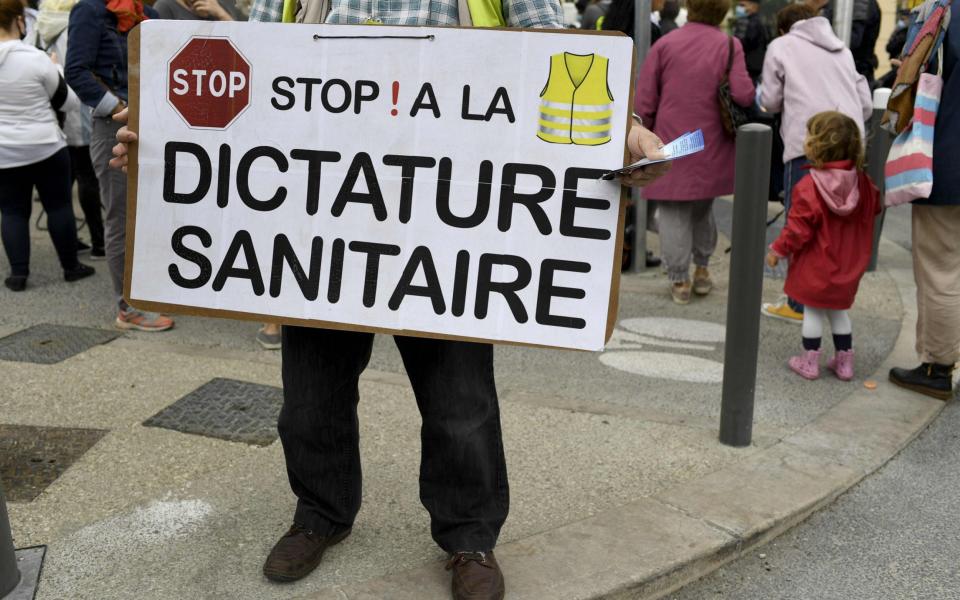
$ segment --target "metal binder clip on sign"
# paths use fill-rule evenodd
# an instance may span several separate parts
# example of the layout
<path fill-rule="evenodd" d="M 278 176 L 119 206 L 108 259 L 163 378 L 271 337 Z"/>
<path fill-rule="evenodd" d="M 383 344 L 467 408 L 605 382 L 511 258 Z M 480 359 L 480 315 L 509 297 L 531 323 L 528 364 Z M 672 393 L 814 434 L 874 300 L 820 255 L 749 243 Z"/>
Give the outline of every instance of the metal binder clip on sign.
<path fill-rule="evenodd" d="M 611 180 L 620 176 L 629 174 L 648 165 L 671 161 L 694 154 L 703 150 L 705 146 L 702 131 L 698 129 L 694 132 L 688 132 L 666 145 L 661 150 L 666 158 L 652 159 L 645 158 L 622 168 L 610 171 L 601 176 L 601 180 Z"/>

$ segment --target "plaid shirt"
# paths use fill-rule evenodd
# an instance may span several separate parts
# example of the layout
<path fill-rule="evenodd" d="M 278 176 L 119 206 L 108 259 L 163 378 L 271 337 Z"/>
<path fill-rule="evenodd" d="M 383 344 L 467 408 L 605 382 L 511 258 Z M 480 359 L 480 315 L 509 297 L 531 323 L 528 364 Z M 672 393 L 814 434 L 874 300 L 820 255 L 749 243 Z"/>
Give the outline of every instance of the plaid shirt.
<path fill-rule="evenodd" d="M 333 24 L 362 24 L 371 20 L 388 25 L 453 26 L 459 25 L 458 0 L 333 0 L 331 12 L 325 22 Z M 562 9 L 558 0 L 502 0 L 504 18 L 510 27 L 562 28 L 563 20 Z M 280 22 L 282 17 L 283 0 L 254 0 L 248 21 Z"/>

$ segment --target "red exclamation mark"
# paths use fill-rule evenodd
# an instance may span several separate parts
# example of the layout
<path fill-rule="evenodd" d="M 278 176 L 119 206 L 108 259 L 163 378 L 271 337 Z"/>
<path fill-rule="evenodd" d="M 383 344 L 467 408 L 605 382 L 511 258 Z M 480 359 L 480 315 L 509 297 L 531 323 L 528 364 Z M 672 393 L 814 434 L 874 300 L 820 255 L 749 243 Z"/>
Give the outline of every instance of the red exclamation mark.
<path fill-rule="evenodd" d="M 394 107 L 391 111 L 391 116 L 398 116 L 398 110 L 396 107 L 398 102 L 399 86 L 399 81 L 394 81 L 392 85 L 392 100 Z"/>

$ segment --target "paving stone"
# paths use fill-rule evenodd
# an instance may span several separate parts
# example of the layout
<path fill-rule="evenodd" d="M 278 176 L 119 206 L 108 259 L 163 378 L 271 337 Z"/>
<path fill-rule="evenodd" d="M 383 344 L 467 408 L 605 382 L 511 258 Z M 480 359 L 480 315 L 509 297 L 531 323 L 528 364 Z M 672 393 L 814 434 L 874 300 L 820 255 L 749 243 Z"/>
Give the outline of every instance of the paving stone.
<path fill-rule="evenodd" d="M 189 433 L 261 446 L 270 445 L 278 436 L 276 426 L 282 400 L 282 388 L 223 378 L 215 378 L 180 399 L 144 422 L 145 426 L 159 427 Z"/>
<path fill-rule="evenodd" d="M 52 364 L 60 362 L 95 346 L 107 343 L 120 336 L 119 332 L 101 329 L 49 324 L 39 324 L 0 339 L 0 360 L 44 364 Z"/>
<path fill-rule="evenodd" d="M 0 476 L 8 502 L 31 502 L 106 434 L 107 430 L 14 425 L 0 425 Z"/>

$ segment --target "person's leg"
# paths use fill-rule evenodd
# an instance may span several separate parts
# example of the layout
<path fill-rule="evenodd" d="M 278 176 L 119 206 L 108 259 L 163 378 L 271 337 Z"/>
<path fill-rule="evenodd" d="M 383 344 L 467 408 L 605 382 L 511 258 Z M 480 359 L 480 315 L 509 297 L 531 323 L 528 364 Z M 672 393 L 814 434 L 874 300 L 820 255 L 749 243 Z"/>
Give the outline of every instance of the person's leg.
<path fill-rule="evenodd" d="M 358 379 L 370 359 L 374 334 L 287 326 L 283 327 L 282 368 L 284 399 L 278 422 L 278 431 L 284 452 L 290 485 L 298 500 L 294 521 L 322 536 L 330 536 L 350 528 L 360 507 L 361 497 L 361 471 L 357 406 L 359 400 Z"/>
<path fill-rule="evenodd" d="M 75 270 L 79 265 L 77 258 L 77 240 L 76 221 L 72 206 L 70 161 L 68 149 L 63 148 L 48 159 L 31 166 L 31 173 L 42 205 L 47 214 L 48 232 L 55 248 L 62 268 L 66 271 Z"/>
<path fill-rule="evenodd" d="M 811 309 L 810 314 L 804 313 L 804 316 L 802 328 L 803 346 L 805 350 L 820 350 L 822 342 L 824 315 L 824 311 L 820 309 Z"/>
<path fill-rule="evenodd" d="M 658 208 L 660 214 L 659 229 L 662 259 L 665 264 L 670 286 L 671 295 L 675 303 L 683 305 L 689 303 L 692 289 L 689 271 L 692 253 L 693 237 L 691 219 L 691 201 L 661 201 Z"/>
<path fill-rule="evenodd" d="M 303 578 L 318 566 L 327 548 L 343 540 L 349 535 L 361 501 L 361 471 L 357 406 L 359 398 L 358 379 L 369 360 L 373 339 L 373 334 L 284 326 L 282 347 L 283 403 L 278 421 L 278 430 L 284 453 L 289 483 L 298 500 L 293 524 L 272 548 L 263 565 L 263 575 L 275 582 L 289 582 Z"/>
<path fill-rule="evenodd" d="M 914 271 L 918 293 L 917 351 L 922 362 L 953 366 L 960 358 L 960 206 L 915 206 L 913 207 L 914 233 L 913 237 Z"/>
<path fill-rule="evenodd" d="M 821 343 L 823 330 L 824 310 L 809 308 L 803 315 L 802 334 L 802 340 L 804 352 L 789 359 L 788 364 L 793 371 L 807 379 L 818 379 L 820 368 L 819 364 Z"/>
<path fill-rule="evenodd" d="M 783 164 L 783 182 L 782 186 L 783 190 L 784 222 L 785 222 L 791 203 L 792 185 L 793 187 L 792 174 L 790 167 L 790 161 Z"/>
<path fill-rule="evenodd" d="M 717 227 L 713 210 L 714 198 L 691 202 L 692 240 L 692 247 L 693 261 L 696 266 L 705 268 L 709 266 L 709 261 L 716 249 L 718 236 Z"/>
<path fill-rule="evenodd" d="M 151 332 L 166 331 L 174 326 L 173 320 L 166 316 L 138 310 L 129 306 L 123 298 L 126 220 L 126 174 L 109 166 L 109 161 L 112 157 L 112 148 L 116 143 L 116 133 L 121 126 L 110 119 L 94 118 L 93 123 L 90 149 L 91 159 L 98 181 L 105 213 L 104 226 L 104 249 L 113 287 L 114 296 L 118 311 L 115 326 L 124 330 L 137 330 Z"/>
<path fill-rule="evenodd" d="M 104 228 L 99 184 L 91 160 L 89 146 L 69 146 L 72 177 L 77 183 L 79 201 L 91 238 L 92 250 L 104 250 Z"/>
<path fill-rule="evenodd" d="M 686 201 L 659 201 L 660 220 L 659 225 L 662 257 L 667 267 L 668 278 L 673 283 L 687 282 L 690 278 L 689 270 L 692 254 L 693 236 L 691 222 L 692 202 Z"/>
<path fill-rule="evenodd" d="M 960 206 L 934 206 L 912 205 L 912 246 L 914 275 L 917 287 L 917 304 L 916 349 L 922 364 L 914 369 L 898 367 L 890 370 L 889 379 L 893 384 L 942 400 L 953 398 L 953 372 L 960 355 Z"/>
<path fill-rule="evenodd" d="M 121 126 L 110 119 L 94 118 L 93 123 L 90 150 L 91 160 L 98 181 L 105 212 L 104 227 L 104 248 L 112 282 L 115 299 L 121 309 L 128 308 L 123 300 L 123 285 L 125 245 L 126 207 L 126 174 L 109 166 L 109 161 L 112 157 L 112 148 L 116 143 L 116 133 Z"/>
<path fill-rule="evenodd" d="M 825 312 L 829 318 L 835 350 L 835 355 L 827 362 L 827 368 L 835 373 L 838 378 L 845 381 L 852 380 L 854 373 L 854 355 L 852 343 L 852 323 L 847 310 L 830 310 Z"/>
<path fill-rule="evenodd" d="M 788 216 L 792 200 L 792 192 L 794 187 L 807 172 L 805 167 L 809 165 L 809 161 L 804 155 L 790 160 L 784 166 L 784 205 L 785 209 L 784 220 Z"/>
<path fill-rule="evenodd" d="M 281 325 L 274 323 L 263 323 L 261 327 L 258 331 L 255 339 L 264 349 L 271 350 L 275 350 L 281 348 L 282 340 Z"/>
<path fill-rule="evenodd" d="M 436 544 L 449 553 L 491 551 L 494 547 L 509 509 L 509 494 L 498 403 L 493 370 L 493 347 L 487 344 L 395 336 L 422 415 L 420 487 L 421 501 L 431 516 L 431 531 Z"/>
<path fill-rule="evenodd" d="M 828 310 L 827 315 L 830 322 L 832 335 L 835 348 L 838 352 L 848 351 L 852 350 L 852 323 L 847 310 Z"/>
<path fill-rule="evenodd" d="M 26 167 L 17 167 L 8 169 L 0 169 L 0 237 L 9 262 L 11 279 L 7 284 L 12 289 L 22 290 L 29 273 L 30 247 L 29 220 L 32 207 L 32 194 L 33 186 Z"/>
<path fill-rule="evenodd" d="M 809 165 L 809 161 L 805 156 L 792 159 L 785 166 L 785 180 L 784 189 L 785 191 L 784 204 L 785 209 L 784 218 L 785 223 L 789 213 L 792 200 L 792 190 L 797 183 L 806 173 L 805 167 Z M 804 306 L 788 296 L 787 300 L 788 306 L 796 313 L 804 313 Z"/>
<path fill-rule="evenodd" d="M 693 292 L 699 295 L 707 295 L 713 288 L 713 283 L 708 270 L 709 262 L 716 248 L 718 236 L 716 222 L 713 210 L 714 198 L 692 202 L 691 212 L 692 226 L 692 244 L 693 262 L 696 267 L 693 279 Z"/>

